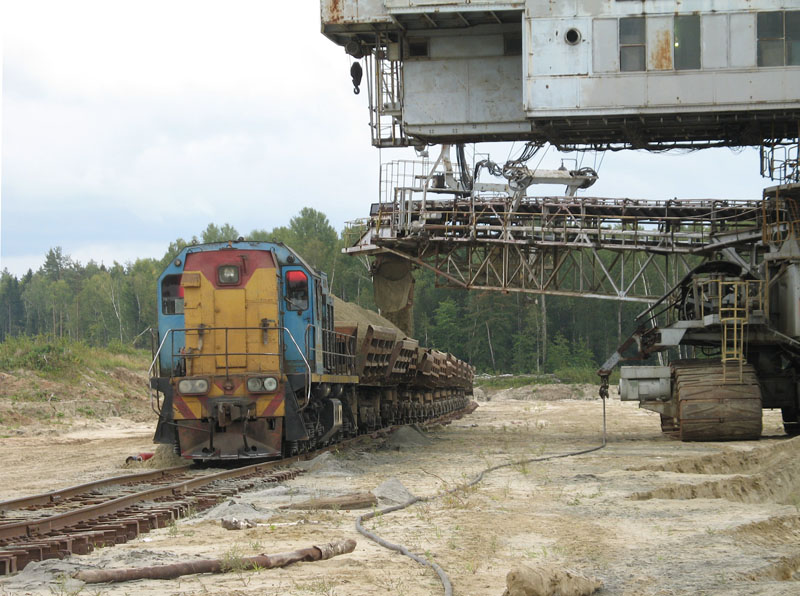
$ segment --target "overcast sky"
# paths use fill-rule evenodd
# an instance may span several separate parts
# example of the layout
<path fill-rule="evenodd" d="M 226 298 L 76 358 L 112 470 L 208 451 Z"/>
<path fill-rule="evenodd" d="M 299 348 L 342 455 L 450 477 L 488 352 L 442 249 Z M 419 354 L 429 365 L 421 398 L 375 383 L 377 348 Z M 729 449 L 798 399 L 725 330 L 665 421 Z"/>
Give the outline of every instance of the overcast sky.
<path fill-rule="evenodd" d="M 407 152 L 384 150 L 381 155 L 370 145 L 366 92 L 355 97 L 349 77 L 350 58 L 321 34 L 317 0 L 275 1 L 58 1 L 15 0 L 3 8 L 2 158 L 0 266 L 19 276 L 40 266 L 48 249 L 57 246 L 80 262 L 128 262 L 140 257 L 161 257 L 172 239 L 199 234 L 209 222 L 232 224 L 241 233 L 283 225 L 305 205 L 324 212 L 338 231 L 349 220 L 366 216 L 377 197 L 379 161 L 410 157 Z M 758 198 L 766 183 L 759 177 L 757 151 L 716 150 L 684 155 L 626 152 L 605 154 L 592 195 L 639 198 Z M 558 167 L 561 156 L 551 149 L 540 167 Z M 506 160 L 510 146 L 491 146 L 494 160 Z M 585 155 L 584 166 L 599 163 L 602 156 Z"/>

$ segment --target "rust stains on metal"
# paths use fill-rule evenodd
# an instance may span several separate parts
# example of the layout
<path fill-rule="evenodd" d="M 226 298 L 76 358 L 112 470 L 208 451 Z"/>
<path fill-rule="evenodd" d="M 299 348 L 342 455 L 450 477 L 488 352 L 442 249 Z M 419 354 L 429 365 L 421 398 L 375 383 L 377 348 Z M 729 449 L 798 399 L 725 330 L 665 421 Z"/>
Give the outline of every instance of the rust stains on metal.
<path fill-rule="evenodd" d="M 339 23 L 343 21 L 343 13 L 342 0 L 329 0 L 327 3 L 327 22 L 331 24 Z"/>
<path fill-rule="evenodd" d="M 656 33 L 656 37 L 654 49 L 651 55 L 651 62 L 655 70 L 668 70 L 673 69 L 671 35 L 669 30 L 661 30 Z"/>

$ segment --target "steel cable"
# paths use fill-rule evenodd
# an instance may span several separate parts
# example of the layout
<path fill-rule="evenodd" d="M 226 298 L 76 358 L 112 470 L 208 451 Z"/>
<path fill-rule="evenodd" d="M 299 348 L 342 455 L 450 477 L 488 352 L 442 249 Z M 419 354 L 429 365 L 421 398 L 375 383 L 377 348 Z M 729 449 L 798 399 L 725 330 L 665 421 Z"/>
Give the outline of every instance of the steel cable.
<path fill-rule="evenodd" d="M 452 596 L 452 585 L 446 572 L 435 561 L 427 559 L 409 551 L 405 546 L 392 543 L 384 539 L 363 527 L 362 523 L 379 515 L 383 515 L 404 509 L 416 503 L 427 502 L 452 493 L 469 488 L 479 483 L 485 475 L 503 468 L 587 454 L 602 449 L 607 446 L 606 425 L 606 399 L 603 397 L 603 422 L 602 443 L 595 447 L 574 452 L 530 458 L 496 465 L 485 469 L 480 472 L 468 483 L 459 485 L 446 491 L 425 497 L 414 497 L 403 503 L 377 510 L 358 516 L 355 523 L 356 530 L 367 538 L 387 549 L 401 553 L 422 565 L 427 566 L 434 570 L 438 576 L 444 589 L 445 596 Z"/>

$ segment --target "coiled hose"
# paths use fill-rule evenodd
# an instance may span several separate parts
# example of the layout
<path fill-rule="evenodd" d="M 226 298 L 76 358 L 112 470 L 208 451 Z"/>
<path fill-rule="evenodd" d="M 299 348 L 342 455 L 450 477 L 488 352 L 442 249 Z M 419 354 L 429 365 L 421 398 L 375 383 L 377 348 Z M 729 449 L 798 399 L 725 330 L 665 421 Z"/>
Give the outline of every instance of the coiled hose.
<path fill-rule="evenodd" d="M 603 397 L 603 423 L 602 442 L 599 446 L 574 452 L 532 458 L 501 464 L 484 469 L 480 472 L 468 483 L 459 485 L 447 491 L 426 497 L 414 497 L 401 504 L 377 510 L 361 515 L 356 519 L 355 526 L 358 532 L 367 538 L 387 549 L 398 552 L 422 565 L 432 568 L 437 574 L 444 589 L 445 596 L 452 596 L 452 585 L 446 572 L 436 562 L 425 558 L 411 552 L 404 546 L 389 542 L 363 527 L 362 522 L 369 520 L 378 515 L 383 515 L 404 509 L 417 503 L 430 501 L 448 494 L 471 487 L 481 482 L 485 475 L 502 468 L 582 455 L 597 451 L 605 447 L 607 443 L 606 428 L 606 401 Z"/>

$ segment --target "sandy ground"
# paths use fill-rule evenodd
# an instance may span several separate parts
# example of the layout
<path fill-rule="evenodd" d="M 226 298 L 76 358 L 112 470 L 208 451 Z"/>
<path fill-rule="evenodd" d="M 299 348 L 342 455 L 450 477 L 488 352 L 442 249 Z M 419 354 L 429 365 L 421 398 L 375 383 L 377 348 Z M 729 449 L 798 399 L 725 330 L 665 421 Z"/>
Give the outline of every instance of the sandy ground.
<path fill-rule="evenodd" d="M 608 403 L 608 446 L 581 456 L 512 465 L 491 473 L 474 488 L 371 520 L 366 525 L 388 540 L 435 560 L 450 576 L 456 595 L 502 595 L 507 573 L 521 563 L 547 563 L 599 578 L 605 586 L 598 594 L 632 595 L 776 595 L 800 594 L 800 474 L 797 470 L 800 439 L 787 440 L 780 427 L 780 412 L 765 412 L 764 438 L 758 442 L 683 444 L 660 435 L 658 416 L 612 398 Z M 593 387 L 539 386 L 497 392 L 472 415 L 422 436 L 409 428 L 389 437 L 382 445 L 330 455 L 310 464 L 307 473 L 281 486 L 246 493 L 201 514 L 119 546 L 64 560 L 34 563 L 15 576 L 0 579 L 0 594 L 179 595 L 219 594 L 266 595 L 392 595 L 423 596 L 443 593 L 434 573 L 363 538 L 353 527 L 358 511 L 301 511 L 278 509 L 281 505 L 318 496 L 332 496 L 360 490 L 376 490 L 386 505 L 406 490 L 418 496 L 432 495 L 463 482 L 490 465 L 588 449 L 601 444 L 602 412 Z M 151 450 L 151 426 L 112 418 L 100 425 L 65 434 L 0 438 L 4 472 L 0 498 L 8 498 L 122 472 L 125 454 Z M 203 558 L 227 558 L 286 551 L 346 538 L 358 540 L 355 552 L 331 560 L 266 571 L 190 576 L 170 581 L 144 580 L 118 585 L 83 586 L 68 575 L 81 568 L 133 567 Z M 231 515 L 262 521 L 261 526 L 239 531 L 223 530 L 218 520 Z M 60 474 L 52 479 L 54 462 Z"/>

